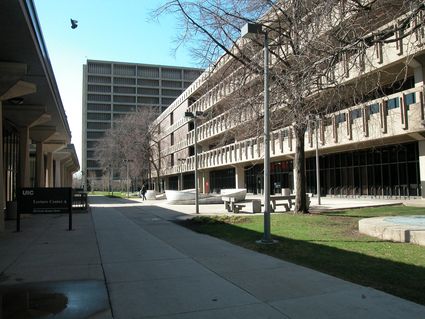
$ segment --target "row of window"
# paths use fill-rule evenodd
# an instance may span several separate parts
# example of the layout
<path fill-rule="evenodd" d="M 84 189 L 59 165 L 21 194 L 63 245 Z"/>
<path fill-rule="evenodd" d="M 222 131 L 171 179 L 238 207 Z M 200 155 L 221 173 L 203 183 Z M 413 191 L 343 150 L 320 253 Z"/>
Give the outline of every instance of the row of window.
<path fill-rule="evenodd" d="M 159 67 L 138 66 L 134 65 L 128 65 L 114 64 L 116 65 L 101 63 L 88 63 L 88 73 L 97 74 L 112 75 L 110 74 L 125 76 L 136 76 L 150 78 L 158 78 L 160 77 L 170 79 L 184 79 L 190 81 L 195 80 L 202 72 L 195 70 L 184 70 L 171 68 Z"/>
<path fill-rule="evenodd" d="M 111 95 L 88 94 L 88 102 L 113 102 L 135 104 L 135 103 L 142 104 L 152 104 L 157 105 L 162 104 L 167 106 L 174 102 L 175 98 L 170 98 L 162 97 L 160 102 L 160 97 L 137 96 L 132 96 L 114 95 L 112 100 Z M 88 103 L 88 110 L 95 110 L 96 106 L 92 103 Z M 101 103 L 98 110 L 106 110 L 107 108 L 105 103 Z"/>
<path fill-rule="evenodd" d="M 113 86 L 113 93 L 131 94 L 135 95 L 136 93 L 140 95 L 160 95 L 173 96 L 178 97 L 183 91 L 179 89 L 166 89 L 144 88 L 138 88 L 136 92 L 136 87 L 131 87 Z M 112 93 L 112 86 L 93 85 L 89 84 L 88 87 L 88 92 L 99 93 Z"/>
<path fill-rule="evenodd" d="M 188 87 L 191 83 L 186 81 L 176 80 L 171 81 L 169 80 L 165 80 L 141 79 L 131 78 L 122 78 L 114 77 L 112 82 L 112 77 L 96 76 L 88 76 L 88 81 L 89 85 L 101 86 L 105 85 L 106 86 L 110 86 L 111 84 L 118 85 L 125 85 L 136 86 L 136 82 L 138 86 L 158 87 L 177 88 L 184 88 Z"/>
<path fill-rule="evenodd" d="M 401 104 L 401 98 L 396 97 L 396 98 L 391 99 L 387 100 L 387 110 L 396 109 L 394 108 L 399 108 Z M 415 93 L 412 93 L 405 96 L 405 102 L 407 107 L 408 107 L 412 104 L 416 103 L 416 97 Z M 368 105 L 367 110 L 369 114 L 374 114 L 379 113 L 379 104 L 377 103 L 373 103 L 375 104 Z M 359 108 L 350 111 L 352 120 L 362 117 L 362 113 L 360 108 Z M 341 123 L 346 121 L 346 113 L 337 114 L 335 119 L 337 124 Z M 328 121 L 327 124 L 329 125 L 332 123 Z"/>

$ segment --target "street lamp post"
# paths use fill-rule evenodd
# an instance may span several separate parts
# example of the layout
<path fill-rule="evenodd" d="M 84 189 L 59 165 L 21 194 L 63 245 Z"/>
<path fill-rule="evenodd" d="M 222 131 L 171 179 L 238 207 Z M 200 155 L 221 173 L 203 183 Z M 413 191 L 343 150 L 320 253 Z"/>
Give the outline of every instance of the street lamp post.
<path fill-rule="evenodd" d="M 316 155 L 316 180 L 317 184 L 316 185 L 317 191 L 318 205 L 321 205 L 320 183 L 320 169 L 319 162 L 318 143 L 318 129 L 319 119 L 320 118 L 316 117 L 314 122 L 315 126 L 315 131 Z"/>
<path fill-rule="evenodd" d="M 319 119 L 320 121 L 319 115 L 317 115 L 309 114 L 307 118 L 308 124 L 310 128 L 311 126 L 311 122 L 314 126 L 315 142 L 315 150 L 316 170 L 316 193 L 318 200 L 318 205 L 321 205 L 320 184 L 320 172 L 319 157 L 318 146 L 319 144 L 318 139 Z"/>
<path fill-rule="evenodd" d="M 178 190 L 183 190 L 183 171 L 182 166 L 186 161 L 187 160 L 183 158 L 179 158 L 178 161 L 180 164 L 180 189 Z"/>
<path fill-rule="evenodd" d="M 195 166 L 195 210 L 196 214 L 199 214 L 199 199 L 198 178 L 198 162 L 197 135 L 197 118 L 201 117 L 203 114 L 203 112 L 197 111 L 195 112 L 185 112 L 185 118 L 189 118 L 193 121 L 194 125 L 194 139 L 195 137 L 194 146 Z"/>
<path fill-rule="evenodd" d="M 262 24 L 246 23 L 241 30 L 241 36 L 244 38 L 252 38 L 261 34 L 264 36 L 264 208 L 265 206 L 264 215 L 264 232 L 263 239 L 258 242 L 270 244 L 276 242 L 271 238 L 270 223 L 270 173 L 270 130 L 269 107 L 269 59 L 268 36 L 268 32 L 262 28 Z"/>

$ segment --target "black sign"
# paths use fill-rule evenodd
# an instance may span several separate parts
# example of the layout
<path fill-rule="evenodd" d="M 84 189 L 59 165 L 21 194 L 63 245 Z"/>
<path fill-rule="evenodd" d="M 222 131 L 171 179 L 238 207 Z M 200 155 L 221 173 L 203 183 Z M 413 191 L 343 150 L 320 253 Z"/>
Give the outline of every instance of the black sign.
<path fill-rule="evenodd" d="M 69 213 L 72 208 L 72 188 L 22 188 L 18 189 L 17 198 L 17 207 L 18 213 L 46 214 L 47 213 Z"/>

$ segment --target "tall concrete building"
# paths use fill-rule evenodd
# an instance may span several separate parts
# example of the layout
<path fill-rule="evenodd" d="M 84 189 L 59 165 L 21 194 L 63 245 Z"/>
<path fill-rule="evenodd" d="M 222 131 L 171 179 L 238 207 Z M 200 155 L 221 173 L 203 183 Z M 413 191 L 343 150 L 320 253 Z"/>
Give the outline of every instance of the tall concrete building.
<path fill-rule="evenodd" d="M 82 119 L 83 123 L 82 148 L 82 164 L 83 176 L 87 186 L 87 178 L 98 179 L 102 178 L 103 172 L 94 156 L 96 143 L 112 125 L 116 120 L 130 112 L 142 107 L 157 108 L 162 112 L 202 73 L 201 69 L 181 67 L 143 64 L 90 60 L 83 66 L 83 114 Z"/>

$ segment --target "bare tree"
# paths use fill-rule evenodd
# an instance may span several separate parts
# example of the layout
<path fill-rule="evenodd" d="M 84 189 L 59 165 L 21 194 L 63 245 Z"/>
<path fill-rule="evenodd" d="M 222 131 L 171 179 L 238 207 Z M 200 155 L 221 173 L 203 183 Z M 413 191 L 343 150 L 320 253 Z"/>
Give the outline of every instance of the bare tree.
<path fill-rule="evenodd" d="M 423 1 L 407 0 L 284 0 L 277 1 L 262 0 L 169 0 L 154 12 L 155 17 L 168 13 L 180 15 L 181 31 L 178 40 L 180 44 L 192 45 L 194 56 L 203 63 L 210 66 L 210 85 L 214 86 L 221 81 L 231 81 L 232 91 L 226 112 L 240 116 L 241 110 L 247 109 L 251 115 L 244 124 L 244 128 L 230 131 L 236 138 L 245 137 L 263 131 L 259 120 L 262 116 L 263 68 L 262 40 L 261 35 L 251 40 L 240 40 L 240 29 L 247 22 L 260 24 L 270 38 L 270 108 L 272 129 L 288 126 L 289 134 L 295 138 L 296 144 L 294 164 L 296 185 L 296 197 L 295 212 L 307 213 L 304 142 L 305 134 L 310 124 L 310 115 L 321 116 L 340 110 L 379 93 L 381 87 L 404 79 L 407 68 L 393 70 L 391 74 L 380 72 L 367 52 L 369 47 L 375 47 L 378 56 L 385 44 L 411 37 L 422 25 Z M 407 64 L 412 55 L 405 52 Z"/>
<path fill-rule="evenodd" d="M 160 113 L 156 110 L 146 107 L 142 107 L 133 112 L 128 114 L 115 122 L 112 128 L 106 131 L 103 138 L 97 143 L 95 154 L 100 167 L 104 170 L 105 174 L 109 174 L 113 171 L 120 174 L 121 180 L 125 180 L 127 172 L 131 178 L 139 177 L 143 180 L 147 179 L 151 163 L 157 165 L 154 160 L 157 156 L 157 140 L 158 130 L 151 125 L 155 119 Z"/>

